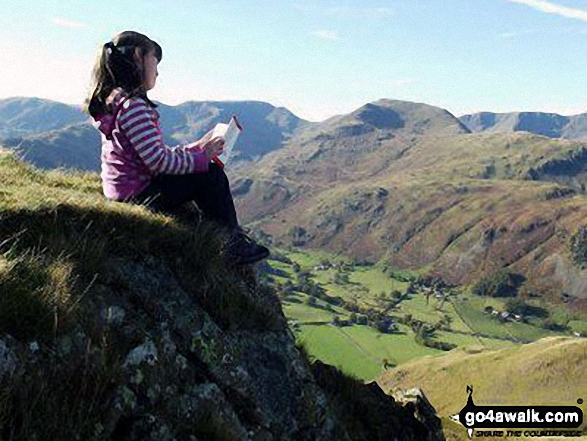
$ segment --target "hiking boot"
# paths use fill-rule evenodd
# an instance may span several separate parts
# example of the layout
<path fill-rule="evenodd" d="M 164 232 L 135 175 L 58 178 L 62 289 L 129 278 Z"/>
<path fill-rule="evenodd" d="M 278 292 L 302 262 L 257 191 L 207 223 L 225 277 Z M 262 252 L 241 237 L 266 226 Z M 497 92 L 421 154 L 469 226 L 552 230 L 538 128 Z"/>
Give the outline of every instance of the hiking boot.
<path fill-rule="evenodd" d="M 256 243 L 253 239 L 248 236 L 242 228 L 237 227 L 227 240 L 223 249 L 226 258 L 231 262 L 237 265 L 251 264 L 264 259 L 269 256 L 270 252 L 268 248 Z"/>

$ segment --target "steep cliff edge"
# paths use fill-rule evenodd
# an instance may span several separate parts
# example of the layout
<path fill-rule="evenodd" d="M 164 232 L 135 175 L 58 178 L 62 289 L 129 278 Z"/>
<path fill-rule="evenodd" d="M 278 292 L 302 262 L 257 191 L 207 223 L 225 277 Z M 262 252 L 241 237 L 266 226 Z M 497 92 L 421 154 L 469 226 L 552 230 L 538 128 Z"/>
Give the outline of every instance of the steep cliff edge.
<path fill-rule="evenodd" d="M 220 244 L 212 226 L 189 217 L 180 220 L 153 214 L 141 207 L 105 201 L 101 195 L 99 177 L 93 174 L 41 172 L 16 160 L 11 154 L 0 153 L 0 438 L 8 440 L 78 439 L 83 440 L 168 440 L 444 440 L 439 420 L 429 406 L 422 408 L 417 402 L 402 406 L 372 383 L 368 385 L 339 373 L 335 368 L 316 362 L 312 364 L 289 330 L 277 297 L 270 288 L 257 284 L 254 270 L 226 267 L 218 255 Z"/>

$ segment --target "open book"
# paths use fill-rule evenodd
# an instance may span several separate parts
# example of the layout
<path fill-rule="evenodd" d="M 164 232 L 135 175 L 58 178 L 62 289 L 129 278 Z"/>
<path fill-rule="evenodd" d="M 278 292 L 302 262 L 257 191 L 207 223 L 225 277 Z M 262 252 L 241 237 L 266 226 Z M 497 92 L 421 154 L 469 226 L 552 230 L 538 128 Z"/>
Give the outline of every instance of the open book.
<path fill-rule="evenodd" d="M 242 128 L 237 119 L 236 116 L 232 116 L 228 124 L 222 123 L 217 124 L 213 130 L 212 139 L 217 136 L 223 136 L 225 140 L 224 148 L 221 154 L 213 157 L 212 160 L 223 167 L 226 164 L 231 154 L 237 139 L 241 132 Z"/>

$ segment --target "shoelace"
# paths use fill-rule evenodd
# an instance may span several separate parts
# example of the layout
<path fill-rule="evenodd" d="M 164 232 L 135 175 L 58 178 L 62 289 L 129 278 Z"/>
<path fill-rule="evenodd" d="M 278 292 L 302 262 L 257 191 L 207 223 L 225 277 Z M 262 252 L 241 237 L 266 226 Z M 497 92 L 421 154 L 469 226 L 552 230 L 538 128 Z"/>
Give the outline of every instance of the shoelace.
<path fill-rule="evenodd" d="M 250 244 L 254 244 L 257 245 L 255 241 L 249 236 L 244 232 L 242 231 L 240 231 L 239 234 L 244 240 L 246 242 Z"/>
<path fill-rule="evenodd" d="M 238 226 L 237 228 L 237 232 L 238 232 L 241 234 L 246 236 L 247 235 L 251 233 L 251 229 L 246 227 Z"/>

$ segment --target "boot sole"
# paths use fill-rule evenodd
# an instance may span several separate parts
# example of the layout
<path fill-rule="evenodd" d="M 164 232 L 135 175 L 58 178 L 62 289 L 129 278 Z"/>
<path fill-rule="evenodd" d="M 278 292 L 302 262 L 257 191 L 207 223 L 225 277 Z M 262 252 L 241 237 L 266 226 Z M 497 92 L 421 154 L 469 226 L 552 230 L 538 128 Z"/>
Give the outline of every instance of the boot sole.
<path fill-rule="evenodd" d="M 268 252 L 259 255 L 253 256 L 251 256 L 247 258 L 242 258 L 238 260 L 234 260 L 233 263 L 236 265 L 243 265 L 255 263 L 262 260 L 267 258 L 270 254 L 269 250 Z"/>

